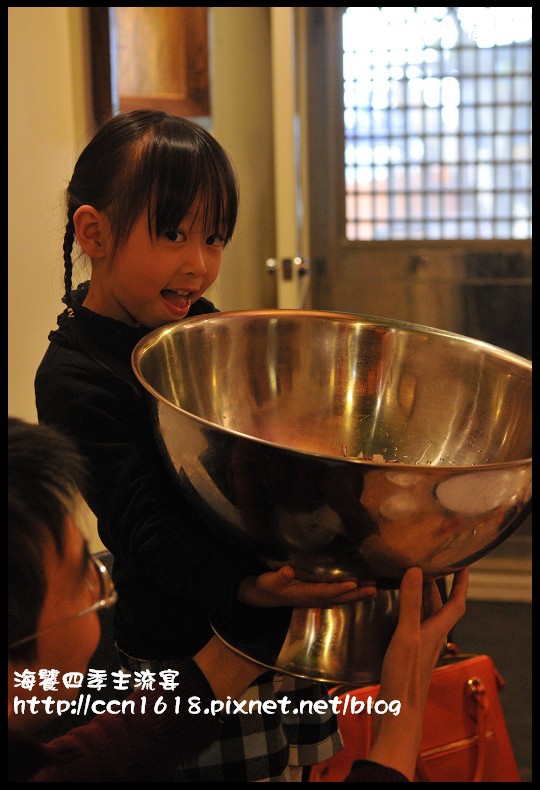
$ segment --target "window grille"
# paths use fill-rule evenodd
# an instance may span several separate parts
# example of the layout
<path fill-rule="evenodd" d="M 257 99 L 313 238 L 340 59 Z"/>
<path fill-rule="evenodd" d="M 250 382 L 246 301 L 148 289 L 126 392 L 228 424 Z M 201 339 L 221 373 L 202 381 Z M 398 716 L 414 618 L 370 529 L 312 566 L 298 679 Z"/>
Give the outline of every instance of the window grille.
<path fill-rule="evenodd" d="M 528 239 L 532 235 L 531 155 L 532 7 L 347 7 L 343 17 L 343 40 L 346 236 L 350 240 Z"/>

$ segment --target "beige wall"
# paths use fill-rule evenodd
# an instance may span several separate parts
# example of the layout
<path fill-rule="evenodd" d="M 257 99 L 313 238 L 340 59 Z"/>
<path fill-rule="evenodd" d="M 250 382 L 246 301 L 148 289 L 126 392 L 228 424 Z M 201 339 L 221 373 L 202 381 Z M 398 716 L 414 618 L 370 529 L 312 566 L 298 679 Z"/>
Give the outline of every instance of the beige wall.
<path fill-rule="evenodd" d="M 275 232 L 273 164 L 270 20 L 268 7 L 240 7 L 216 8 L 212 10 L 212 112 L 213 132 L 232 157 L 239 175 L 241 192 L 239 220 L 234 238 L 228 247 L 217 285 L 216 304 L 223 310 L 275 307 L 275 281 L 267 274 L 264 266 L 266 259 L 275 255 Z"/>
<path fill-rule="evenodd" d="M 62 308 L 63 278 L 62 242 L 63 236 L 62 196 L 76 157 L 93 130 L 86 7 L 8 7 L 8 140 L 9 182 L 8 205 L 8 413 L 36 421 L 33 390 L 34 373 L 47 344 L 47 336 Z M 238 8 L 211 8 L 211 56 L 212 131 L 229 152 L 237 167 L 241 186 L 241 206 L 236 235 L 225 253 L 222 272 L 210 295 L 223 310 L 275 307 L 274 283 L 264 270 L 264 261 L 275 254 L 273 194 L 269 14 L 268 7 Z"/>
<path fill-rule="evenodd" d="M 34 374 L 47 345 L 47 336 L 63 306 L 60 300 L 63 292 L 63 194 L 77 156 L 95 129 L 91 107 L 87 11 L 86 7 L 8 7 L 8 191 L 8 414 L 36 422 L 33 386 Z M 269 15 L 268 7 L 240 8 L 211 8 L 211 55 L 212 131 L 228 151 L 236 165 L 241 185 L 241 204 L 236 234 L 225 253 L 220 277 L 208 295 L 223 310 L 275 307 L 275 282 L 265 273 L 264 260 L 275 255 L 274 232 Z M 91 549 L 97 551 L 103 548 L 95 529 L 95 519 L 89 514 L 88 532 Z"/>
<path fill-rule="evenodd" d="M 81 9 L 65 8 L 10 7 L 8 38 L 8 162 L 9 166 L 8 223 L 8 413 L 34 420 L 33 374 L 47 343 L 47 336 L 61 307 L 59 299 L 62 292 L 62 232 L 61 195 L 72 166 L 75 149 L 90 127 L 88 70 L 85 66 L 87 46 Z"/>

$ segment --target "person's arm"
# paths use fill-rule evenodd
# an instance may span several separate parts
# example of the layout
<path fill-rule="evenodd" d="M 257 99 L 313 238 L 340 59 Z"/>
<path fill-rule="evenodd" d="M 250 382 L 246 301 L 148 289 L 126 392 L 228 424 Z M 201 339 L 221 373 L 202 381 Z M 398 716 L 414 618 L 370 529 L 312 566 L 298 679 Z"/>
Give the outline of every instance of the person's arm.
<path fill-rule="evenodd" d="M 443 606 L 437 585 L 433 579 L 424 580 L 420 568 L 411 568 L 404 575 L 400 588 L 400 608 L 398 624 L 385 656 L 381 672 L 380 695 L 382 699 L 398 699 L 402 703 L 399 715 L 381 715 L 375 719 L 376 734 L 373 744 L 367 756 L 368 760 L 400 772 L 412 782 L 422 737 L 425 705 L 433 671 L 449 632 L 465 612 L 468 583 L 468 570 L 464 569 L 455 574 L 447 602 Z"/>
<path fill-rule="evenodd" d="M 349 774 L 343 781 L 349 783 L 353 782 L 357 783 L 366 782 L 409 782 L 410 780 L 402 773 L 396 770 L 368 760 L 358 760 L 353 765 Z"/>

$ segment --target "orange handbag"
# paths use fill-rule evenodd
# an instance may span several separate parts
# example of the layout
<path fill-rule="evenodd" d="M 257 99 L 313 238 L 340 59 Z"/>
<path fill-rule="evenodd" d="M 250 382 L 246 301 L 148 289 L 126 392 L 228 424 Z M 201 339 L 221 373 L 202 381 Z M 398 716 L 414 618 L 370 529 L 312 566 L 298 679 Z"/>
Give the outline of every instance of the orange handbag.
<path fill-rule="evenodd" d="M 424 730 L 414 781 L 421 782 L 522 782 L 520 777 L 499 697 L 504 682 L 490 657 L 486 655 L 460 654 L 453 643 L 449 643 L 445 654 L 435 669 L 426 704 Z M 350 713 L 352 697 L 367 704 L 370 696 L 375 701 L 379 692 L 379 685 L 354 688 L 342 686 L 330 688 L 330 697 L 338 696 L 343 701 L 339 707 L 338 720 L 344 744 L 344 749 L 331 758 L 311 767 L 308 782 L 342 782 L 348 774 L 355 760 L 365 758 L 369 750 L 372 736 L 372 716 L 377 714 Z M 349 710 L 343 714 L 346 695 L 349 695 Z"/>

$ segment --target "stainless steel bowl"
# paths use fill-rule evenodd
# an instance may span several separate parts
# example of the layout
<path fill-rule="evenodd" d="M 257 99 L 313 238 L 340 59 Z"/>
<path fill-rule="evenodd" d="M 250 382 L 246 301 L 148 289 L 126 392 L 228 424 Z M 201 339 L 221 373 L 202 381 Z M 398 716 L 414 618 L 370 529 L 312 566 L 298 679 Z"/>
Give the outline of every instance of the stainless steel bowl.
<path fill-rule="evenodd" d="M 306 580 L 375 579 L 381 591 L 378 602 L 341 608 L 323 630 L 326 649 L 311 650 L 313 610 L 296 610 L 281 656 L 264 657 L 263 663 L 289 673 L 339 682 L 373 682 L 393 627 L 383 627 L 382 618 L 395 622 L 397 589 L 405 568 L 415 565 L 437 578 L 475 562 L 512 534 L 530 512 L 532 476 L 532 364 L 527 360 L 490 344 L 441 330 L 377 317 L 319 311 L 261 310 L 217 313 L 189 319 L 151 331 L 135 348 L 131 362 L 138 379 L 155 398 L 157 429 L 179 482 L 199 507 L 225 528 L 251 538 L 271 569 L 288 563 Z M 370 652 L 374 662 L 359 659 L 369 627 L 369 640 L 376 642 L 378 632 L 388 632 Z M 322 611 L 323 618 L 332 618 L 331 610 Z"/>

